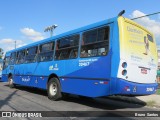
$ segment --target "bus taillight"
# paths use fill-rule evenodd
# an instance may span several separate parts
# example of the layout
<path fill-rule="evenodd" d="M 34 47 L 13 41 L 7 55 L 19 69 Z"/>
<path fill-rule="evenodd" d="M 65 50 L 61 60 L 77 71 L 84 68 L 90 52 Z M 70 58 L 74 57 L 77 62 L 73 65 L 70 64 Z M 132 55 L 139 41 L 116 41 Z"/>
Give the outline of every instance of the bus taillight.
<path fill-rule="evenodd" d="M 122 73 L 123 76 L 126 76 L 127 74 L 127 70 L 123 70 Z"/>
<path fill-rule="evenodd" d="M 127 68 L 127 63 L 125 62 L 123 62 L 122 65 L 123 68 Z"/>

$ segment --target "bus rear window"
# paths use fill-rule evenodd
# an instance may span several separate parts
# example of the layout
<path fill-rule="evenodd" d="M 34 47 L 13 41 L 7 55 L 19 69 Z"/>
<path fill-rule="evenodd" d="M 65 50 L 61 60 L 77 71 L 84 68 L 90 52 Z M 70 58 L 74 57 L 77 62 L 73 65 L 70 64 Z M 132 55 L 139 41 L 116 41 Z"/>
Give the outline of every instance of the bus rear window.
<path fill-rule="evenodd" d="M 147 37 L 150 42 L 153 42 L 153 39 L 151 35 L 147 34 Z"/>

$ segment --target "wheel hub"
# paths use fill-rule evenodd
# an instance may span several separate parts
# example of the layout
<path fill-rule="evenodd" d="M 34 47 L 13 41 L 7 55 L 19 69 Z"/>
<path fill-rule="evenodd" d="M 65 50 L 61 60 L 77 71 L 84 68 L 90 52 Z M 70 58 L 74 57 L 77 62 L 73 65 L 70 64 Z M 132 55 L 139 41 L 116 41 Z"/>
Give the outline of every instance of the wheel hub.
<path fill-rule="evenodd" d="M 53 97 L 54 96 L 57 94 L 57 84 L 56 83 L 52 83 L 49 88 L 50 93 Z"/>

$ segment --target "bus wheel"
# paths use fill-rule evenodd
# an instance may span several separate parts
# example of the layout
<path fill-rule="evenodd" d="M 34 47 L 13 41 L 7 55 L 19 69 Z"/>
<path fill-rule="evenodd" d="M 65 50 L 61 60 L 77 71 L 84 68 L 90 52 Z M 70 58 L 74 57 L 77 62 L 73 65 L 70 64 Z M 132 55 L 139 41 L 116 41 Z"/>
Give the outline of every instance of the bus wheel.
<path fill-rule="evenodd" d="M 13 79 L 11 75 L 8 79 L 8 84 L 10 88 L 13 88 L 14 86 Z"/>
<path fill-rule="evenodd" d="M 47 90 L 49 100 L 50 99 L 56 101 L 54 100 L 58 100 L 62 97 L 60 84 L 58 79 L 56 78 L 51 78 L 48 83 Z"/>

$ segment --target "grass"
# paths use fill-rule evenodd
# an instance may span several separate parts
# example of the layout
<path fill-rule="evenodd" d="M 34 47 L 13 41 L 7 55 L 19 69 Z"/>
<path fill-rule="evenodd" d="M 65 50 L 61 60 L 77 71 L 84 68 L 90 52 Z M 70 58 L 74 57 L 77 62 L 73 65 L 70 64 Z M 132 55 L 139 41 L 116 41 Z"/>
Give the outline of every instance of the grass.
<path fill-rule="evenodd" d="M 147 106 L 148 106 L 152 107 L 156 105 L 156 102 L 152 100 L 151 101 L 147 101 Z"/>
<path fill-rule="evenodd" d="M 160 89 L 157 89 L 157 90 L 156 94 L 160 95 Z"/>

